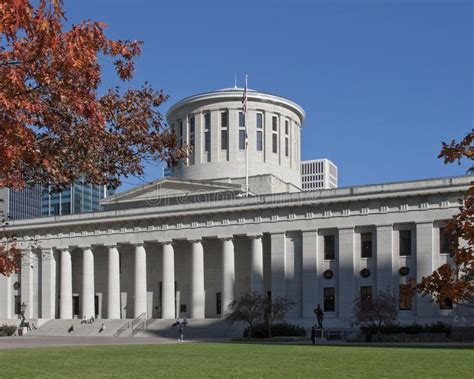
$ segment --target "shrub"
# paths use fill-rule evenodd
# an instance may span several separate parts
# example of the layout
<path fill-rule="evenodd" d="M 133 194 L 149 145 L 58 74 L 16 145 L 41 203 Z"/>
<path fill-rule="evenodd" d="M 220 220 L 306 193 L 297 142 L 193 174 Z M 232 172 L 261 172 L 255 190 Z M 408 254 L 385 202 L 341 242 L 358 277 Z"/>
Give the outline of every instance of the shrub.
<path fill-rule="evenodd" d="M 10 336 L 14 334 L 17 329 L 17 327 L 16 326 L 3 324 L 3 325 L 0 326 L 0 337 L 6 336 Z"/>
<path fill-rule="evenodd" d="M 442 322 L 438 322 L 436 323 L 423 325 L 415 323 L 407 325 L 395 324 L 387 325 L 383 326 L 378 330 L 383 334 L 402 334 L 400 333 L 409 334 L 432 333 L 445 333 L 449 334 L 451 331 L 451 326 Z M 377 328 L 373 327 L 361 327 L 361 332 L 364 334 L 377 334 Z"/>
<path fill-rule="evenodd" d="M 306 336 L 306 331 L 302 326 L 285 323 L 278 323 L 271 326 L 271 337 L 302 337 Z M 268 326 L 264 323 L 260 323 L 253 326 L 252 331 L 252 338 L 268 338 Z M 244 338 L 249 336 L 250 327 L 248 327 L 244 330 L 243 334 Z"/>

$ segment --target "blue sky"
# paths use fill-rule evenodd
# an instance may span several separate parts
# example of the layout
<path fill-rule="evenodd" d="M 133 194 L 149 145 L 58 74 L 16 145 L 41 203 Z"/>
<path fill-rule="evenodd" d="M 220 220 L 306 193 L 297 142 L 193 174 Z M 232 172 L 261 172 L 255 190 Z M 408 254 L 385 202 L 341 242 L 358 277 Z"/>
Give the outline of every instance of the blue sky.
<path fill-rule="evenodd" d="M 329 158 L 339 166 L 339 186 L 345 186 L 465 174 L 466 166 L 445 166 L 437 157 L 442 141 L 460 138 L 473 127 L 473 2 L 453 0 L 439 1 L 338 1 L 189 1 L 66 0 L 65 8 L 70 22 L 76 23 L 85 18 L 104 21 L 109 25 L 108 34 L 112 38 L 144 40 L 143 53 L 138 61 L 136 77 L 129 85 L 138 86 L 146 80 L 171 96 L 162 110 L 164 114 L 172 103 L 191 94 L 232 86 L 235 73 L 242 84 L 244 74 L 249 74 L 249 88 L 279 94 L 295 101 L 305 109 L 307 116 L 303 129 L 302 159 Z M 146 168 L 145 180 L 150 181 L 160 176 L 159 166 L 151 165 Z M 107 87 L 118 84 L 113 75 L 105 74 L 103 84 Z M 137 178 L 124 179 L 123 190 L 141 182 Z"/>

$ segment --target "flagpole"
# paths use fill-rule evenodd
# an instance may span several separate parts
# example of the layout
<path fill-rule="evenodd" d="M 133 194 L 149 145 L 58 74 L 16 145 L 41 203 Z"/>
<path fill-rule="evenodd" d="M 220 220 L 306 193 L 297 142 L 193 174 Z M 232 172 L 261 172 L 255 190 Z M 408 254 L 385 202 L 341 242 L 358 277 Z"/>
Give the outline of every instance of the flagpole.
<path fill-rule="evenodd" d="M 249 184 L 248 169 L 249 171 L 248 162 L 248 145 L 247 120 L 246 113 L 247 109 L 247 105 L 246 103 L 244 116 L 245 134 L 245 144 L 246 154 L 245 158 L 246 170 L 245 189 L 245 193 L 248 198 L 249 195 Z M 247 86 L 248 79 L 248 75 L 245 75 L 245 96 L 247 96 L 247 92 L 248 84 Z M 247 99 L 245 99 L 246 101 L 247 103 Z"/>

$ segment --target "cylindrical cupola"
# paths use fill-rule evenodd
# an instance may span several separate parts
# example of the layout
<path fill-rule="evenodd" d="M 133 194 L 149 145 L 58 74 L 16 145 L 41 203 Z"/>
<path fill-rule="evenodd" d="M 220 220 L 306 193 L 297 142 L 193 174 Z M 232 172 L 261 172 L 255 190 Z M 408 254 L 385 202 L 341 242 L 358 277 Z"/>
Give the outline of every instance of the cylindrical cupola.
<path fill-rule="evenodd" d="M 166 117 L 168 122 L 176 132 L 180 144 L 192 147 L 192 154 L 173 169 L 173 176 L 184 179 L 201 180 L 213 180 L 240 179 L 246 176 L 245 158 L 246 154 L 246 131 L 248 134 L 248 171 L 250 177 L 270 174 L 289 184 L 301 187 L 300 163 L 300 143 L 301 129 L 305 116 L 304 110 L 297 104 L 283 97 L 247 89 L 247 111 L 245 116 L 242 109 L 243 88 L 234 87 L 190 96 L 174 104 L 169 110 Z"/>

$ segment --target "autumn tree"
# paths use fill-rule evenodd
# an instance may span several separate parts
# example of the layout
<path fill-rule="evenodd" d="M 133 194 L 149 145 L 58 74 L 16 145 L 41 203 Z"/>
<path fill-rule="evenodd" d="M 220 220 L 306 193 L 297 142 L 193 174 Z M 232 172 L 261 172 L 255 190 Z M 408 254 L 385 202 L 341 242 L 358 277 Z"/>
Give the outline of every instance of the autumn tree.
<path fill-rule="evenodd" d="M 267 327 L 267 331 L 268 337 L 272 338 L 272 331 L 273 327 L 276 322 L 281 322 L 285 321 L 287 314 L 296 306 L 296 302 L 295 302 L 287 297 L 282 296 L 278 296 L 273 299 L 272 297 L 265 297 L 263 305 L 264 307 L 264 321 Z"/>
<path fill-rule="evenodd" d="M 146 83 L 139 89 L 117 87 L 99 92 L 103 70 L 109 67 L 115 70 L 118 77 L 125 82 L 133 78 L 135 58 L 140 55 L 142 43 L 138 41 L 112 40 L 105 35 L 106 24 L 88 20 L 67 28 L 62 0 L 0 0 L 0 187 L 19 189 L 31 184 L 49 184 L 59 190 L 81 178 L 91 183 L 118 188 L 121 176 L 143 175 L 143 160 L 163 160 L 173 164 L 185 155 L 184 149 L 178 147 L 175 136 L 165 124 L 158 108 L 168 97 L 161 91 L 156 91 Z M 7 274 L 16 266 L 15 246 L 0 247 L 0 273 Z"/>
<path fill-rule="evenodd" d="M 471 186 L 460 201 L 459 212 L 448 222 L 445 230 L 448 237 L 449 244 L 448 248 L 451 256 L 451 262 L 442 265 L 429 276 L 423 278 L 415 287 L 421 294 L 432 296 L 435 302 L 440 304 L 447 301 L 467 307 L 474 307 L 474 255 L 473 251 L 474 237 L 474 182 L 471 182 Z M 474 131 L 470 131 L 460 142 L 454 140 L 449 144 L 443 143 L 439 157 L 447 164 L 455 162 L 459 163 L 464 159 L 472 161 L 474 157 L 474 149 L 472 145 L 474 137 Z M 470 165 L 468 172 L 474 173 L 474 166 Z"/>

